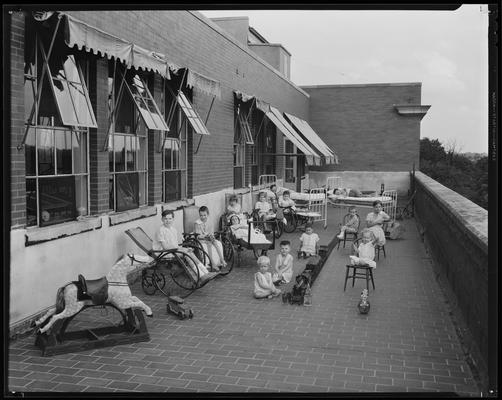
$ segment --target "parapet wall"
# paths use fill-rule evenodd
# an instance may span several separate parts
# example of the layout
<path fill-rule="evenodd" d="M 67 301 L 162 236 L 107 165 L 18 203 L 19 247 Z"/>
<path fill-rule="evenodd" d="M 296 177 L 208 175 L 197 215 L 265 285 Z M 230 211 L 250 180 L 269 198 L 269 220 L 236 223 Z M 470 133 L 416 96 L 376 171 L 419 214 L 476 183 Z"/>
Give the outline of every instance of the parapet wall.
<path fill-rule="evenodd" d="M 484 370 L 490 364 L 489 360 L 494 349 L 489 347 L 489 322 L 498 316 L 489 314 L 488 274 L 489 270 L 488 249 L 488 212 L 474 203 L 422 173 L 417 171 L 415 178 L 417 193 L 415 199 L 415 216 L 422 232 L 425 245 L 432 258 L 435 271 L 438 275 L 439 279 L 448 283 L 448 288 L 454 295 L 454 300 L 469 330 L 481 358 L 477 360 L 475 352 L 471 354 L 479 369 Z"/>

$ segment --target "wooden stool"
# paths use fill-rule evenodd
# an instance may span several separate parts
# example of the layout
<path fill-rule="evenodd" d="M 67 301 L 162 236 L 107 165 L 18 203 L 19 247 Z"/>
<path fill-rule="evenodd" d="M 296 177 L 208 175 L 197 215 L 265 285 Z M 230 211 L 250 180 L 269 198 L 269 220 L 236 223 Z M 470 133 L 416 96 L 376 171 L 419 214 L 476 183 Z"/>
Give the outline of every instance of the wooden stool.
<path fill-rule="evenodd" d="M 375 289 L 374 281 L 373 277 L 372 268 L 366 265 L 346 265 L 346 273 L 344 287 L 344 291 L 346 290 L 346 286 L 348 279 L 352 278 L 352 287 L 354 287 L 355 279 L 366 279 L 366 287 L 369 292 L 369 284 L 370 278 L 374 291 Z M 352 268 L 352 274 L 349 273 Z"/>
<path fill-rule="evenodd" d="M 377 254 L 377 258 L 379 261 L 379 257 L 380 251 L 383 251 L 383 254 L 386 259 L 385 245 L 375 245 L 375 249 Z"/>

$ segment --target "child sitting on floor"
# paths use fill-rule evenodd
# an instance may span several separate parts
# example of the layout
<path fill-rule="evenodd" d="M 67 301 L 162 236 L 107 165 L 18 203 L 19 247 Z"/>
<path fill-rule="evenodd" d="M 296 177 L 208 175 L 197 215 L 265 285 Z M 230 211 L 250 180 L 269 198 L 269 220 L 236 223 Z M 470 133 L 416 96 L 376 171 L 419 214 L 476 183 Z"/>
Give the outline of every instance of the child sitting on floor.
<path fill-rule="evenodd" d="M 275 271 L 272 276 L 273 281 L 274 285 L 279 285 L 287 283 L 291 281 L 293 273 L 293 258 L 290 253 L 290 242 L 286 240 L 280 242 L 280 253 L 277 257 L 274 269 Z"/>
<path fill-rule="evenodd" d="M 367 265 L 372 268 L 376 268 L 376 263 L 374 260 L 375 256 L 374 239 L 371 231 L 365 228 L 362 232 L 362 238 L 360 243 L 357 248 L 353 243 L 353 249 L 357 255 L 349 255 L 351 265 Z"/>
<path fill-rule="evenodd" d="M 272 274 L 268 271 L 270 266 L 270 261 L 269 257 L 265 256 L 260 256 L 257 261 L 257 264 L 260 270 L 254 274 L 254 297 L 258 299 L 267 298 L 271 298 L 277 296 L 281 294 L 281 290 L 275 287 L 272 281 Z"/>
<path fill-rule="evenodd" d="M 311 223 L 306 224 L 305 232 L 300 236 L 300 249 L 298 254 L 298 258 L 307 258 L 317 254 L 318 248 L 319 236 L 313 232 L 313 227 Z"/>
<path fill-rule="evenodd" d="M 357 210 L 355 206 L 351 206 L 349 209 L 349 217 L 345 224 L 341 226 L 340 231 L 340 232 L 337 236 L 338 239 L 343 240 L 344 238 L 344 233 L 346 232 L 351 233 L 355 233 L 358 231 L 359 223 L 359 217 L 357 214 Z"/>

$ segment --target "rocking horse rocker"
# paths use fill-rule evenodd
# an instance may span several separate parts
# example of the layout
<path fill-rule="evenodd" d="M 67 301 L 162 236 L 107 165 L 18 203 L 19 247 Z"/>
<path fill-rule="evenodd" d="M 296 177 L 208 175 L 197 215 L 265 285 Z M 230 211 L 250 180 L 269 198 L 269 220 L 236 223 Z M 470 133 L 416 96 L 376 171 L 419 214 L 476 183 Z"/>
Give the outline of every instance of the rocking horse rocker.
<path fill-rule="evenodd" d="M 51 309 L 42 317 L 34 323 L 36 330 L 35 346 L 39 347 L 42 351 L 42 356 L 52 355 L 135 342 L 146 341 L 150 339 L 141 310 L 149 317 L 153 317 L 152 309 L 132 294 L 127 279 L 127 275 L 135 271 L 142 270 L 150 266 L 149 257 L 128 254 L 120 257 L 105 277 L 95 280 L 87 280 L 80 274 L 77 281 L 73 281 L 58 289 L 56 300 L 56 307 Z M 98 307 L 103 308 L 110 307 L 118 312 L 121 317 L 121 323 L 109 326 L 105 326 L 77 331 L 66 332 L 69 324 L 79 313 L 91 307 Z"/>

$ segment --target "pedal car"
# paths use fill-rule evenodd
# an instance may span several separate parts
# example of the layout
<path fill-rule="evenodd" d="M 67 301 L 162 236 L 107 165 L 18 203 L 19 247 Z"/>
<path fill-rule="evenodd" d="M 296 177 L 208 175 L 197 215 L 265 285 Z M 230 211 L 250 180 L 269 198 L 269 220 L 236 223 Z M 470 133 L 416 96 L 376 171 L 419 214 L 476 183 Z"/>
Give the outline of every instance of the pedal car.
<path fill-rule="evenodd" d="M 292 288 L 291 292 L 287 293 L 283 293 L 282 297 L 283 303 L 295 304 L 304 305 L 304 298 L 307 287 L 310 283 L 310 271 L 305 271 L 295 277 L 296 284 Z"/>
<path fill-rule="evenodd" d="M 170 312 L 178 316 L 178 318 L 182 320 L 188 318 L 193 318 L 193 313 L 191 309 L 184 304 L 184 300 L 178 296 L 169 296 L 168 299 L 167 308 L 167 312 Z"/>

